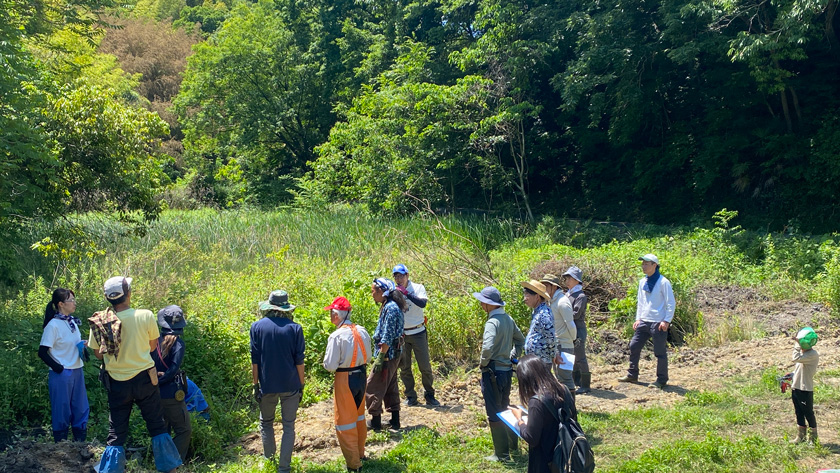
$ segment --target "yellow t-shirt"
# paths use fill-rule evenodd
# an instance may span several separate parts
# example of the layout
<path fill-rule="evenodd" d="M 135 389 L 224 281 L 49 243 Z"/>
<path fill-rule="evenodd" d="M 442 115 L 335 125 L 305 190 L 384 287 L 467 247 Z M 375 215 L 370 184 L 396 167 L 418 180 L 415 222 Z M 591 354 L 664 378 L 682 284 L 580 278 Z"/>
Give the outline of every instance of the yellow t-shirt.
<path fill-rule="evenodd" d="M 159 331 L 156 318 L 150 310 L 136 310 L 132 308 L 116 313 L 121 322 L 120 335 L 121 339 L 119 355 L 116 359 L 111 354 L 105 354 L 105 367 L 112 379 L 119 381 L 126 381 L 155 366 L 150 354 L 149 341 L 159 339 Z M 88 345 L 94 350 L 98 350 L 99 346 L 91 330 Z"/>

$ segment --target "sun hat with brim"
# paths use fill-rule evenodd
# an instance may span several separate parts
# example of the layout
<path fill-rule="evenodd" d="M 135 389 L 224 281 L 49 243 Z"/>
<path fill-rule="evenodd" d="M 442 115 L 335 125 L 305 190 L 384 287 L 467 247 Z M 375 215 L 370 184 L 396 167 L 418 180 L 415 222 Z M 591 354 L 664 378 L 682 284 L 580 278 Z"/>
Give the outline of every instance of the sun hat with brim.
<path fill-rule="evenodd" d="M 182 333 L 187 323 L 182 309 L 176 305 L 170 305 L 158 311 L 157 320 L 160 327 L 166 331 L 177 333 Z"/>
<path fill-rule="evenodd" d="M 656 255 L 652 254 L 647 254 L 639 258 L 639 260 L 644 261 L 652 262 L 658 265 L 660 264 L 658 259 Z"/>
<path fill-rule="evenodd" d="M 483 289 L 479 292 L 472 293 L 473 297 L 482 302 L 493 305 L 500 306 L 500 307 L 505 306 L 505 302 L 502 299 L 501 294 L 497 288 L 489 286 Z"/>
<path fill-rule="evenodd" d="M 561 276 L 567 276 L 571 277 L 577 281 L 582 283 L 582 273 L 581 269 L 576 266 L 572 266 Z"/>
<path fill-rule="evenodd" d="M 525 282 L 520 283 L 521 286 L 530 290 L 534 292 L 538 295 L 548 301 L 552 299 L 547 292 L 544 284 L 536 280 L 532 279 L 532 280 Z"/>
<path fill-rule="evenodd" d="M 271 292 L 267 301 L 261 302 L 259 307 L 262 312 L 267 312 L 272 310 L 276 310 L 286 312 L 292 311 L 297 307 L 289 303 L 289 296 L 287 292 L 283 290 L 276 290 Z"/>
<path fill-rule="evenodd" d="M 559 288 L 563 286 L 562 285 L 560 279 L 560 278 L 553 274 L 545 274 L 541 279 L 539 282 L 544 283 L 548 283 L 553 285 Z"/>
<path fill-rule="evenodd" d="M 331 310 L 333 309 L 343 311 L 347 311 L 351 310 L 351 305 L 348 299 L 342 296 L 340 296 L 335 298 L 331 305 L 324 307 L 324 310 Z"/>

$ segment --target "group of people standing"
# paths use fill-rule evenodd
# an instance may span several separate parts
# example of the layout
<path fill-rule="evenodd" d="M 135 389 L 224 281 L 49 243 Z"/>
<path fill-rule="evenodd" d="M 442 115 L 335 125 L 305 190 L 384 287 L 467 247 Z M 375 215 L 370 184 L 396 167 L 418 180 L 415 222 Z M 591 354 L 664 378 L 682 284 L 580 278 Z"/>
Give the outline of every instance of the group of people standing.
<path fill-rule="evenodd" d="M 386 411 L 391 415 L 387 425 L 390 430 L 401 429 L 400 412 L 401 406 L 398 379 L 402 379 L 407 406 L 419 405 L 412 367 L 412 354 L 420 369 L 426 406 L 441 406 L 435 395 L 424 311 L 428 298 L 424 286 L 411 281 L 407 267 L 400 263 L 392 269 L 393 279 L 376 278 L 371 285 L 371 297 L 379 306 L 378 321 L 372 337 L 366 329 L 352 321 L 352 304 L 343 296 L 336 297 L 330 305 L 324 307 L 336 329 L 328 338 L 323 364 L 327 371 L 334 373 L 334 420 L 337 437 L 348 471 L 360 471 L 365 457 L 365 445 L 368 429 L 379 430 L 383 428 L 382 415 Z M 294 309 L 285 290 L 275 290 L 259 305 L 263 318 L 251 325 L 250 340 L 254 397 L 260 409 L 260 430 L 264 456 L 276 460 L 278 472 L 290 472 L 295 435 L 295 420 L 305 383 L 304 361 L 305 342 L 301 326 L 294 322 Z M 277 454 L 274 433 L 275 411 L 279 402 L 283 429 L 279 456 Z"/>
<path fill-rule="evenodd" d="M 89 406 L 82 369 L 84 362 L 89 360 L 89 348 L 102 363 L 99 378 L 107 392 L 109 411 L 109 429 L 105 450 L 96 469 L 99 473 L 121 473 L 125 471 L 126 458 L 124 446 L 128 436 L 130 415 L 134 405 L 139 408 L 151 438 L 156 468 L 163 472 L 174 471 L 186 458 L 190 443 L 192 428 L 187 406 L 188 401 L 205 419 L 209 419 L 208 407 L 198 388 L 185 377 L 181 369 L 186 346 L 181 336 L 187 321 L 180 307 L 172 305 L 160 310 L 156 317 L 151 311 L 131 308 L 131 278 L 117 276 L 107 280 L 102 289 L 109 307 L 87 319 L 90 326 L 88 340 L 81 340 L 81 320 L 73 315 L 76 308 L 75 292 L 61 288 L 55 290 L 44 314 L 44 328 L 38 354 L 48 367 L 53 437 L 56 442 L 67 439 L 70 430 L 76 441 L 86 441 Z"/>
<path fill-rule="evenodd" d="M 131 308 L 131 278 L 119 276 L 108 279 L 102 289 L 110 307 L 91 316 L 88 341 L 81 340 L 81 321 L 72 315 L 76 308 L 75 294 L 69 289 L 56 289 L 44 313 L 44 329 L 38 355 L 49 367 L 49 386 L 54 440 L 86 440 L 89 409 L 82 368 L 91 351 L 104 363 L 99 377 L 108 393 L 109 432 L 104 453 L 96 470 L 101 473 L 122 473 L 125 469 L 125 449 L 132 406 L 137 404 L 151 437 L 156 467 L 161 472 L 173 471 L 186 460 L 192 428 L 186 402 L 198 399 L 203 416 L 208 416 L 200 391 L 195 395 L 181 369 L 186 347 L 181 336 L 187 321 L 181 308 L 173 304 L 159 311 L 156 318 L 150 311 Z M 523 301 L 533 312 L 526 336 L 506 312 L 501 292 L 492 285 L 472 294 L 487 315 L 480 354 L 481 388 L 495 452 L 487 460 L 507 462 L 518 447 L 518 436 L 501 421 L 499 414 L 510 408 L 520 425 L 521 436 L 530 445 L 528 473 L 547 472 L 557 437 L 560 409 L 576 420 L 575 396 L 591 392 L 591 375 L 586 355 L 586 315 L 588 300 L 582 285 L 582 271 L 574 265 L 559 277 L 552 274 L 522 282 Z M 368 429 L 381 430 L 383 412 L 390 412 L 389 429 L 401 429 L 398 369 L 408 407 L 419 404 L 412 368 L 412 357 L 418 361 L 426 406 L 441 406 L 435 395 L 424 311 L 429 300 L 424 286 L 411 281 L 405 264 L 393 267 L 393 279 L 376 278 L 371 285 L 371 296 L 379 306 L 379 316 L 373 335 L 352 320 L 352 304 L 344 297 L 337 297 L 325 309 L 336 329 L 328 338 L 322 366 L 334 375 L 334 417 L 336 434 L 348 471 L 361 471 Z M 263 317 L 250 326 L 250 347 L 254 398 L 258 404 L 263 454 L 276 462 L 278 472 L 290 472 L 297 412 L 305 384 L 305 342 L 302 327 L 295 322 L 288 292 L 276 290 L 259 307 Z M 657 364 L 655 388 L 664 388 L 668 382 L 667 335 L 676 307 L 671 283 L 659 273 L 659 259 L 650 253 L 640 258 L 645 276 L 639 283 L 634 335 L 630 343 L 630 367 L 620 382 L 638 382 L 641 347 L 652 337 Z M 796 441 L 804 441 L 806 420 L 816 440 L 816 425 L 813 414 L 813 373 L 816 369 L 816 333 L 804 329 L 795 349 L 794 400 L 799 431 Z M 517 376 L 520 401 L 529 413 L 509 405 L 514 370 Z M 274 421 L 279 403 L 283 432 L 278 456 L 274 434 Z"/>

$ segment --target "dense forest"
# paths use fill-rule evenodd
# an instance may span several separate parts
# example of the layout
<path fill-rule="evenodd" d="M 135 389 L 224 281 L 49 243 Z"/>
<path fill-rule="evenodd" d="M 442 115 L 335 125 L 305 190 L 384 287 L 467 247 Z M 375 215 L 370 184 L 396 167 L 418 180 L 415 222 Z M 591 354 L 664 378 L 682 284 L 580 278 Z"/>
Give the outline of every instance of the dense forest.
<path fill-rule="evenodd" d="M 738 210 L 745 227 L 833 232 L 840 173 L 840 46 L 836 0 L 581 0 L 536 2 L 529 0 L 354 1 L 292 0 L 229 1 L 138 0 L 136 4 L 99 0 L 0 0 L 0 228 L 6 238 L 33 218 L 55 218 L 70 212 L 100 210 L 135 220 L 154 218 L 163 208 L 296 206 L 317 209 L 340 201 L 362 205 L 375 214 L 401 214 L 423 209 L 480 211 L 532 220 L 539 214 L 649 223 L 696 223 L 722 208 Z"/>

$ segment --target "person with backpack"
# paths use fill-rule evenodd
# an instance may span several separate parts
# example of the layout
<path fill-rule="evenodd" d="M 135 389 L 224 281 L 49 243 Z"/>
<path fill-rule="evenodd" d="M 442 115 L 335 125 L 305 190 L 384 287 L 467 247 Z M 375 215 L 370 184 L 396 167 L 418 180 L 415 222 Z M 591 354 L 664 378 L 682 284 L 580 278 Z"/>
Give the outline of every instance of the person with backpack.
<path fill-rule="evenodd" d="M 74 291 L 58 287 L 53 293 L 51 300 L 46 307 L 44 315 L 43 332 L 39 348 L 38 355 L 50 369 L 48 379 L 53 437 L 55 442 L 67 439 L 71 428 L 75 441 L 86 441 L 87 425 L 90 410 L 87 396 L 83 371 L 83 361 L 87 355 L 85 342 L 81 338 L 81 320 L 72 316 L 76 308 L 76 301 Z"/>
<path fill-rule="evenodd" d="M 151 354 L 159 380 L 159 386 L 164 419 L 168 430 L 174 431 L 173 441 L 177 448 L 182 461 L 186 461 L 192 433 L 191 420 L 185 400 L 187 389 L 182 370 L 185 351 L 185 345 L 182 336 L 186 322 L 183 311 L 178 305 L 170 305 L 160 310 L 157 315 L 161 334 L 156 348 Z"/>
<path fill-rule="evenodd" d="M 517 421 L 522 438 L 529 444 L 528 473 L 550 473 L 561 472 L 588 473 L 594 471 L 594 462 L 590 448 L 577 421 L 577 413 L 574 398 L 569 389 L 553 376 L 544 362 L 536 355 L 527 355 L 520 359 L 516 371 L 519 387 L 520 402 L 528 409 L 527 414 L 521 409 L 511 406 L 511 411 Z"/>

